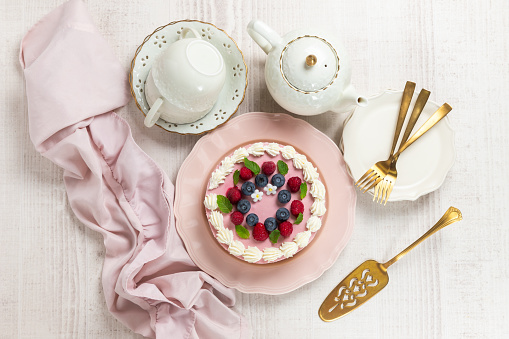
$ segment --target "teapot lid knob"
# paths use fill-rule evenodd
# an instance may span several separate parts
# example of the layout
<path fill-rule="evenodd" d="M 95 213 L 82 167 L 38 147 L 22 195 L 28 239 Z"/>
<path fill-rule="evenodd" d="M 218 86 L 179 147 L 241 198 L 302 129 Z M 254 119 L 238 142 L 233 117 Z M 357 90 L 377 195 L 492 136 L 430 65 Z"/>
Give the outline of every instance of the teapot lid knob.
<path fill-rule="evenodd" d="M 317 57 L 315 55 L 311 54 L 306 57 L 306 65 L 310 67 L 315 65 L 317 62 Z"/>

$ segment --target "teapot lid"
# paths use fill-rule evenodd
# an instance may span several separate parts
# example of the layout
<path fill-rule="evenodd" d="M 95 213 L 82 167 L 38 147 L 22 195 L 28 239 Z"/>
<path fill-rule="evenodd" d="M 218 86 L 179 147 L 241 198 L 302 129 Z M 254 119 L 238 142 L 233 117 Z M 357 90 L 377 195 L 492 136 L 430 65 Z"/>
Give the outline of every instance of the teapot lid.
<path fill-rule="evenodd" d="M 303 35 L 289 42 L 282 51 L 280 59 L 280 68 L 282 76 L 289 86 L 300 92 L 309 93 L 317 92 L 325 89 L 333 83 L 337 76 L 339 71 L 339 58 L 336 51 L 332 45 L 324 39 L 317 36 Z"/>

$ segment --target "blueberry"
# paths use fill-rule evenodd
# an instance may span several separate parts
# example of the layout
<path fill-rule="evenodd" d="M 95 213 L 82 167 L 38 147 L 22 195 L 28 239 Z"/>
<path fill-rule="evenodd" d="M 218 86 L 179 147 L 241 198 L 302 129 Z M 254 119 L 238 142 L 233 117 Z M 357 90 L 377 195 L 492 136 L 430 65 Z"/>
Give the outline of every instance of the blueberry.
<path fill-rule="evenodd" d="M 244 195 L 248 195 L 249 197 L 253 192 L 254 194 L 255 189 L 256 189 L 254 184 L 252 182 L 248 181 L 247 181 L 242 184 L 241 190 Z"/>
<path fill-rule="evenodd" d="M 277 227 L 278 226 L 277 223 L 276 219 L 272 217 L 270 217 L 265 220 L 264 225 L 267 231 L 270 232 L 274 231 Z"/>
<path fill-rule="evenodd" d="M 261 187 L 265 187 L 268 183 L 268 178 L 265 174 L 261 173 L 255 177 L 255 182 L 257 186 Z"/>
<path fill-rule="evenodd" d="M 276 217 L 278 221 L 285 221 L 289 219 L 290 213 L 287 208 L 282 207 L 284 208 L 279 208 L 276 213 Z"/>
<path fill-rule="evenodd" d="M 241 212 L 242 214 L 246 214 L 250 210 L 251 206 L 250 202 L 244 198 L 237 203 L 237 210 Z"/>
<path fill-rule="evenodd" d="M 282 187 L 285 183 L 285 177 L 281 174 L 276 174 L 272 177 L 271 181 L 272 185 L 276 186 L 277 187 Z"/>
<path fill-rule="evenodd" d="M 246 220 L 246 224 L 249 226 L 255 226 L 259 221 L 259 219 L 257 215 L 253 213 L 247 215 Z"/>
<path fill-rule="evenodd" d="M 278 201 L 282 203 L 288 203 L 291 199 L 291 193 L 287 190 L 281 190 L 278 194 Z"/>

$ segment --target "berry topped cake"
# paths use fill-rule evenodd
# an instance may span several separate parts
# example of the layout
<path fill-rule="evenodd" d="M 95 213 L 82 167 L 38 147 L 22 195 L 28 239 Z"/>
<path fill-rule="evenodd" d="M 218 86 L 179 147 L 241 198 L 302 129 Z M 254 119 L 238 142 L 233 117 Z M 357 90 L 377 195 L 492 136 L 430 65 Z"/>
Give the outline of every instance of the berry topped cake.
<path fill-rule="evenodd" d="M 326 193 L 325 186 L 320 180 L 318 171 L 305 155 L 298 153 L 292 146 L 271 142 L 258 142 L 237 149 L 230 155 L 224 158 L 213 172 L 207 186 L 204 202 L 207 218 L 213 233 L 218 242 L 231 254 L 250 263 L 264 264 L 280 261 L 291 257 L 308 245 L 322 225 L 322 218 L 326 211 L 325 203 Z"/>

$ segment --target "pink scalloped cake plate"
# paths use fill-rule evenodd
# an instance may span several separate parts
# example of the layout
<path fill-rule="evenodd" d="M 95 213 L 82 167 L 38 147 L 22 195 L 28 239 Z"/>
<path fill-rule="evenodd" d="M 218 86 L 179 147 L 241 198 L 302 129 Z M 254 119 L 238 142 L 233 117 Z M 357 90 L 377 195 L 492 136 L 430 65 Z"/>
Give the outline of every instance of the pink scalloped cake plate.
<path fill-rule="evenodd" d="M 352 180 L 348 173 L 342 156 L 337 146 L 325 135 L 304 121 L 285 114 L 267 113 L 247 113 L 235 118 L 226 124 L 200 139 L 182 165 L 177 176 L 175 202 L 176 227 L 192 259 L 200 268 L 226 285 L 245 293 L 281 294 L 290 292 L 318 278 L 334 263 L 349 240 L 353 231 L 356 196 Z M 292 145 L 299 153 L 303 154 L 317 167 L 326 189 L 326 203 L 327 211 L 322 220 L 322 227 L 316 234 L 312 242 L 293 257 L 266 265 L 259 265 L 246 262 L 228 253 L 215 238 L 207 221 L 203 199 L 211 173 L 220 161 L 240 146 L 259 141 L 276 142 L 285 145 Z"/>

